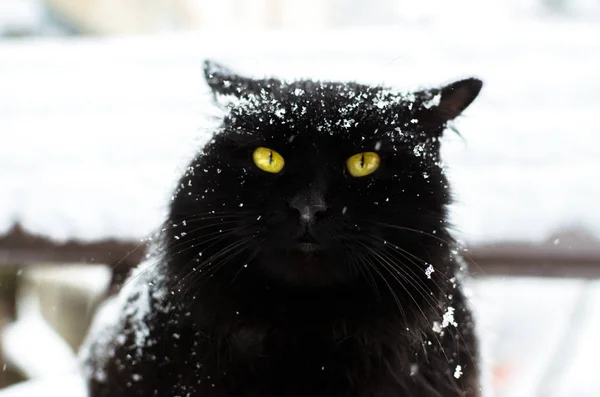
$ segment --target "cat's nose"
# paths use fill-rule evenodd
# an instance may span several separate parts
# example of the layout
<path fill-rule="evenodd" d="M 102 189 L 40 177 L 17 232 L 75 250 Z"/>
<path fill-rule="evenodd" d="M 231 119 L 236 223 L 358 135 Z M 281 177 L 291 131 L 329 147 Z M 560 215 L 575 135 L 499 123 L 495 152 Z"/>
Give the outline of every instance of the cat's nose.
<path fill-rule="evenodd" d="M 298 193 L 290 202 L 290 207 L 297 210 L 300 216 L 300 220 L 304 223 L 311 223 L 315 221 L 318 214 L 326 211 L 327 207 L 324 199 L 322 195 L 314 193 Z"/>

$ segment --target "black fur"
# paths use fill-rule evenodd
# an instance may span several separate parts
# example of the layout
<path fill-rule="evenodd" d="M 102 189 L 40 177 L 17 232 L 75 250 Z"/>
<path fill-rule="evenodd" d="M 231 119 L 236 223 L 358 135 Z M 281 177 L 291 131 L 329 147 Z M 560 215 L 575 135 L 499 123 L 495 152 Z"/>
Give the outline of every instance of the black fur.
<path fill-rule="evenodd" d="M 221 127 L 187 168 L 173 197 L 161 247 L 150 268 L 132 277 L 122 293 L 120 314 L 111 328 L 90 336 L 85 362 L 92 397 L 150 396 L 247 397 L 338 397 L 479 396 L 479 374 L 473 322 L 460 287 L 460 263 L 446 220 L 451 197 L 439 156 L 440 137 L 448 122 L 460 114 L 478 95 L 482 83 L 475 79 L 463 80 L 440 89 L 431 89 L 403 95 L 388 89 L 349 83 L 316 82 L 308 80 L 287 83 L 274 79 L 257 80 L 241 77 L 209 61 L 204 72 L 218 102 L 230 99 Z M 346 158 L 363 151 L 375 151 L 381 156 L 381 166 L 369 176 L 354 179 L 345 169 Z M 278 174 L 264 173 L 253 164 L 252 151 L 261 145 L 276 150 L 285 158 L 285 168 Z M 430 264 L 436 270 L 428 277 L 425 270 Z"/>

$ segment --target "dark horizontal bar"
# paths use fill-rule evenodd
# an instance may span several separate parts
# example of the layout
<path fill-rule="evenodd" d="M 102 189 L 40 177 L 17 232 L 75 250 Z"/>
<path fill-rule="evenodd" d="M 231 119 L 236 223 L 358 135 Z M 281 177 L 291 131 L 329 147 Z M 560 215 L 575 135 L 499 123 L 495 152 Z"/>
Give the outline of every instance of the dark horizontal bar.
<path fill-rule="evenodd" d="M 600 242 L 586 235 L 583 237 L 566 233 L 565 238 L 557 239 L 565 242 L 556 245 L 551 243 L 547 244 L 502 243 L 475 246 L 463 253 L 469 265 L 470 272 L 475 276 L 524 276 L 600 278 Z M 19 266 L 39 265 L 55 263 L 102 263 L 113 267 L 115 272 L 123 275 L 142 260 L 146 246 L 132 241 L 106 240 L 90 242 L 70 241 L 59 243 L 45 237 L 34 235 L 22 229 L 18 224 L 5 235 L 0 237 L 0 266 L 12 265 Z"/>

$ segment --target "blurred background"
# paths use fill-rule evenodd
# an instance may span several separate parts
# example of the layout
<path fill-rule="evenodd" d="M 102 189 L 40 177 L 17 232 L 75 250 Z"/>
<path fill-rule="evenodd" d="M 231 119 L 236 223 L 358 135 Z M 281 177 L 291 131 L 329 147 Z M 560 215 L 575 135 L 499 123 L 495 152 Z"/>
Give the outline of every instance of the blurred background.
<path fill-rule="evenodd" d="M 107 295 L 117 290 L 128 272 L 143 258 L 145 242 L 161 223 L 176 178 L 210 130 L 211 100 L 202 77 L 202 61 L 210 56 L 246 74 L 350 80 L 408 88 L 441 84 L 472 74 L 486 82 L 481 96 L 455 124 L 462 136 L 447 135 L 443 151 L 457 200 L 451 216 L 473 275 L 467 290 L 478 315 L 491 397 L 598 397 L 600 388 L 600 345 L 595 341 L 600 331 L 600 128 L 596 122 L 600 108 L 600 0 L 237 0 L 0 0 L 0 396 L 84 396 L 76 371 L 76 354 L 94 313 Z"/>

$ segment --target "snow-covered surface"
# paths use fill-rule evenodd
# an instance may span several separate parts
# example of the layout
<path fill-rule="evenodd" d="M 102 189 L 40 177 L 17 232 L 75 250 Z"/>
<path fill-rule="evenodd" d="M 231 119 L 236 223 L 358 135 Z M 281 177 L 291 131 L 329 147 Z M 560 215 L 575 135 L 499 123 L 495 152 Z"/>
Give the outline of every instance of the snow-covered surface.
<path fill-rule="evenodd" d="M 43 267 L 39 267 L 32 269 L 27 269 L 21 272 L 21 290 L 24 290 L 23 283 L 28 287 L 37 287 L 47 285 L 62 287 L 77 288 L 84 291 L 94 299 L 100 299 L 109 287 L 112 276 L 112 269 L 105 265 L 83 264 L 70 263 L 69 265 L 63 263 L 54 265 L 47 264 Z M 31 291 L 20 291 L 19 300 L 17 310 L 17 316 L 26 315 L 37 310 L 37 308 L 31 307 L 39 304 L 39 302 L 32 303 L 28 298 L 23 296 Z"/>
<path fill-rule="evenodd" d="M 8 388 L 0 392 L 1 397 L 87 397 L 87 390 L 81 376 L 76 373 L 71 373 L 48 379 L 36 380 L 21 384 Z"/>
<path fill-rule="evenodd" d="M 206 116 L 210 111 L 208 89 L 202 80 L 201 65 L 205 57 L 215 57 L 233 68 L 252 74 L 273 74 L 290 78 L 302 76 L 365 81 L 410 88 L 420 84 L 438 84 L 475 74 L 486 82 L 481 96 L 457 123 L 465 141 L 449 132 L 445 155 L 458 200 L 453 216 L 462 237 L 468 242 L 507 240 L 539 241 L 563 226 L 583 225 L 600 236 L 600 185 L 595 182 L 600 164 L 600 137 L 596 121 L 600 100 L 600 25 L 500 18 L 493 20 L 427 25 L 412 23 L 399 28 L 369 29 L 324 32 L 250 33 L 235 36 L 204 33 L 143 38 L 0 42 L 0 180 L 0 232 L 18 218 L 30 230 L 62 239 L 70 237 L 91 238 L 107 237 L 142 238 L 160 224 L 174 181 L 193 152 L 206 137 Z"/>
<path fill-rule="evenodd" d="M 590 395 L 590 391 L 594 391 L 597 395 L 600 388 L 600 381 L 598 375 L 600 368 L 600 344 L 597 339 L 600 334 L 600 283 L 596 282 L 580 293 L 585 299 L 580 300 L 581 305 L 577 307 L 580 322 L 576 321 L 566 330 L 565 337 L 577 341 L 571 348 L 565 349 L 559 363 L 564 370 L 559 378 L 554 380 L 553 386 L 558 387 L 552 396 L 567 396 L 578 397 Z"/>
<path fill-rule="evenodd" d="M 596 397 L 600 388 L 600 379 L 597 375 L 599 365 L 600 349 L 596 340 L 600 326 L 600 282 L 584 280 L 537 279 L 533 278 L 488 278 L 471 283 L 472 299 L 479 322 L 479 332 L 483 340 L 484 358 L 492 364 L 491 371 L 492 386 L 498 397 L 529 397 L 536 396 L 559 397 Z"/>
<path fill-rule="evenodd" d="M 43 314 L 46 310 L 57 314 L 57 307 L 64 311 L 65 299 L 77 299 L 78 295 L 72 293 L 73 289 L 84 290 L 91 302 L 97 301 L 104 296 L 109 287 L 111 275 L 110 269 L 102 265 L 74 265 L 48 266 L 41 268 L 27 269 L 19 273 L 20 281 L 16 299 L 16 321 L 6 324 L 0 333 L 3 361 L 29 378 L 52 378 L 78 368 L 77 356 L 71 347 L 52 326 Z M 58 321 L 69 321 L 59 317 Z M 71 291 L 63 295 L 61 291 Z"/>
<path fill-rule="evenodd" d="M 35 30 L 41 22 L 42 18 L 42 8 L 41 1 L 37 0 L 3 0 L 0 4 L 0 35 L 11 29 L 28 30 Z"/>
<path fill-rule="evenodd" d="M 597 397 L 600 383 L 597 373 L 599 367 L 600 347 L 596 340 L 600 326 L 600 281 L 523 278 L 486 278 L 470 281 L 468 288 L 476 312 L 486 360 L 489 366 L 491 384 L 494 391 L 489 397 Z M 85 389 L 77 375 L 70 376 L 66 368 L 62 368 L 66 373 L 33 383 L 28 387 L 23 386 L 0 392 L 0 397 L 59 397 L 83 397 Z M 111 305 L 105 306 L 101 313 L 110 318 L 97 318 L 96 327 L 119 320 L 112 310 L 120 305 L 115 299 Z M 48 350 L 40 347 L 39 352 Z"/>
<path fill-rule="evenodd" d="M 20 368 L 28 378 L 44 378 L 49 379 L 73 370 L 77 368 L 77 359 L 71 348 L 47 323 L 40 315 L 32 315 L 7 325 L 0 334 L 3 351 L 3 359 L 14 368 Z"/>

